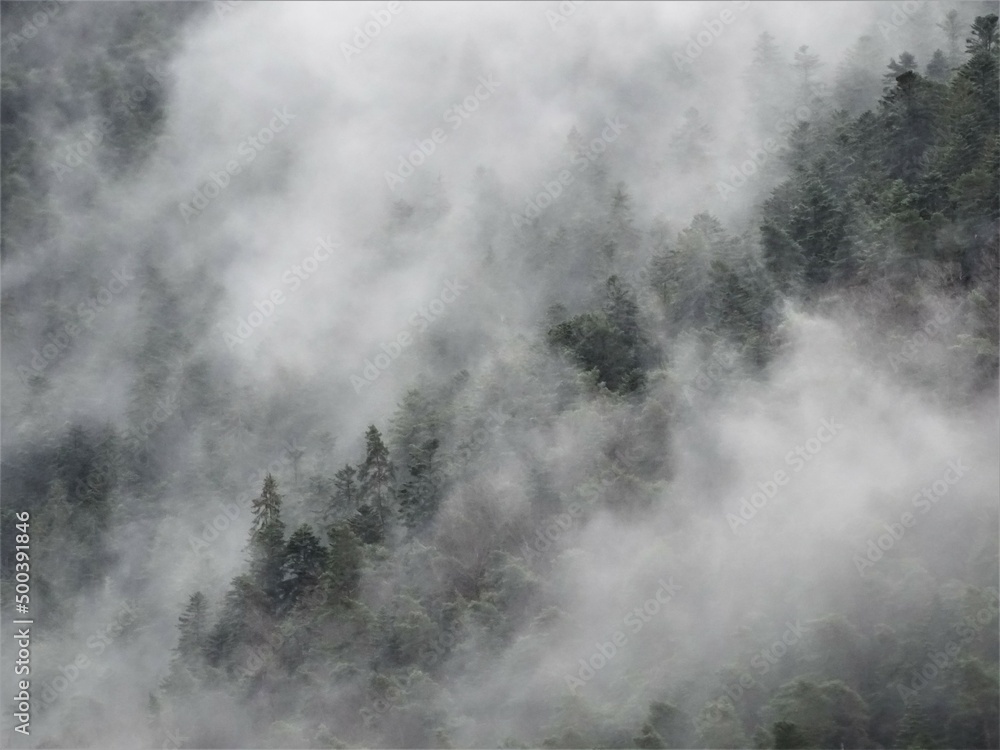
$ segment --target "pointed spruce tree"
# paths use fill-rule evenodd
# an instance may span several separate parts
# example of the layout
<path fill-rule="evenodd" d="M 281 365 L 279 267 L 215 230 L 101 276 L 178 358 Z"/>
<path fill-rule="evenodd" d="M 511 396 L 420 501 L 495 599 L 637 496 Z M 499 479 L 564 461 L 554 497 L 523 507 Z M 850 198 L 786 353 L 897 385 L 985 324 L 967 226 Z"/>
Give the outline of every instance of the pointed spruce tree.
<path fill-rule="evenodd" d="M 260 497 L 254 500 L 252 506 L 253 517 L 249 543 L 250 561 L 250 575 L 265 594 L 276 604 L 279 597 L 285 548 L 284 535 L 284 525 L 281 519 L 282 498 L 277 489 L 277 482 L 269 472 L 264 481 Z"/>
<path fill-rule="evenodd" d="M 366 433 L 366 456 L 358 473 L 363 497 L 365 502 L 372 510 L 379 526 L 379 533 L 384 537 L 391 509 L 390 505 L 392 496 L 392 482 L 394 478 L 394 467 L 390 459 L 388 450 L 376 425 L 370 425 Z"/>
<path fill-rule="evenodd" d="M 292 607 L 299 598 L 317 584 L 326 566 L 326 551 L 318 538 L 308 524 L 303 524 L 292 534 L 287 543 L 282 569 L 282 608 L 287 609 Z"/>
<path fill-rule="evenodd" d="M 188 605 L 178 619 L 179 637 L 168 676 L 164 681 L 162 687 L 169 695 L 188 695 L 195 691 L 204 675 L 205 660 L 209 631 L 207 598 L 200 592 L 196 592 L 189 599 Z"/>

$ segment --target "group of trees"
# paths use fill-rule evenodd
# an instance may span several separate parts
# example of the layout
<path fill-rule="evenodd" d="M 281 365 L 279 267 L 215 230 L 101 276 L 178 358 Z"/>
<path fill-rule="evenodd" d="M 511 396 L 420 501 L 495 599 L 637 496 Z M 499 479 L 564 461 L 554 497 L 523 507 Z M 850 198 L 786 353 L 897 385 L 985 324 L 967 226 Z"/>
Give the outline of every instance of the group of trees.
<path fill-rule="evenodd" d="M 998 48 L 997 15 L 976 17 L 964 45 L 956 13 L 941 18 L 942 47 L 924 62 L 904 49 L 885 62 L 871 36 L 860 39 L 837 71 L 830 95 L 817 94 L 822 61 L 805 46 L 786 57 L 771 34 L 760 36 L 747 75 L 758 123 L 768 133 L 804 102 L 816 116 L 795 123 L 769 177 L 776 179 L 746 231 L 735 233 L 705 210 L 677 233 L 661 222 L 644 231 L 633 216 L 629 191 L 596 165 L 553 208 L 525 225 L 523 267 L 540 273 L 545 314 L 530 342 L 520 336 L 495 372 L 461 373 L 444 385 L 407 391 L 385 435 L 369 425 L 355 461 L 333 468 L 329 435 L 291 452 L 292 478 L 268 472 L 253 503 L 244 566 L 219 601 L 194 592 L 180 615 L 171 665 L 149 698 L 150 724 L 169 728 L 170 716 L 194 715 L 202 697 L 225 695 L 252 717 L 248 732 L 270 746 L 444 746 L 472 720 L 449 690 L 508 649 L 532 655 L 563 616 L 544 578 L 577 529 L 599 514 L 623 516 L 671 503 L 672 442 L 678 439 L 686 374 L 670 360 L 673 342 L 695 340 L 703 352 L 736 351 L 739 373 L 760 374 L 781 348 L 781 300 L 815 303 L 830 295 L 868 291 L 893 312 L 916 310 L 917 289 L 968 302 L 956 351 L 977 366 L 975 389 L 995 387 L 998 364 Z M 996 618 L 982 622 L 941 676 L 908 693 L 896 689 L 925 667 L 929 651 L 955 637 L 953 625 L 994 607 L 983 590 L 995 582 L 995 546 L 969 550 L 941 582 L 915 561 L 893 582 L 880 577 L 857 583 L 858 608 L 809 623 L 805 638 L 750 689 L 739 680 L 768 637 L 750 635 L 697 675 L 614 689 L 642 696 L 641 705 L 611 697 L 597 709 L 578 696 L 553 695 L 536 708 L 542 733 L 497 739 L 508 746 L 583 747 L 998 747 Z M 198 359 L 182 294 L 152 271 L 141 280 L 145 315 L 127 418 L 134 429 L 157 399 L 178 383 L 184 426 L 203 438 L 205 476 L 170 470 L 172 438 L 167 427 L 133 441 L 114 428 L 74 424 L 63 433 L 4 454 L 4 495 L 23 498 L 47 563 L 34 577 L 38 606 L 54 612 L 102 586 L 118 560 L 112 538 L 125 524 L 155 524 L 169 486 L 227 493 L 224 466 L 245 454 L 242 441 L 267 432 L 298 404 L 225 387 L 209 360 Z M 19 62 L 4 73 L 3 218 L 44 192 L 25 98 L 50 96 L 48 77 Z M 161 123 L 164 103 L 158 95 L 126 117 L 109 109 L 116 126 L 106 135 L 122 166 L 141 164 Z M 712 133 L 696 109 L 687 110 L 672 153 L 683 176 L 707 169 Z M 580 455 L 562 455 L 566 465 L 549 465 L 538 455 L 539 429 L 568 414 L 582 427 Z M 5 255 L 48 221 L 33 208 L 3 230 Z M 491 404 L 535 443 L 503 443 L 480 410 Z M 128 45 L 155 46 L 139 21 L 118 31 Z M 666 512 L 679 529 L 700 509 L 679 501 Z M 120 60 L 104 73 L 123 86 L 136 72 Z M 920 320 L 893 315 L 877 321 L 909 331 Z M 13 546 L 4 546 L 5 592 L 13 570 Z M 415 211 L 397 205 L 395 221 L 405 224 Z M 208 730 L 190 740 L 196 747 L 216 739 Z M 536 544 L 533 534 L 550 526 L 559 530 Z M 302 462 L 313 465 L 304 487 L 298 477 Z M 88 77 L 80 90 L 103 88 Z M 582 148 L 574 130 L 569 150 Z"/>

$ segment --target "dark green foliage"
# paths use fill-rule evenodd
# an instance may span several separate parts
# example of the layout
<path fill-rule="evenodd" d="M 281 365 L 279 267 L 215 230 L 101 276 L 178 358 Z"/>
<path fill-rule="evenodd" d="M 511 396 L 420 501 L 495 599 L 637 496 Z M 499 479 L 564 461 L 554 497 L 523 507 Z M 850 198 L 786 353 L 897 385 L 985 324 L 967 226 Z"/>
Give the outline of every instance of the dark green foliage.
<path fill-rule="evenodd" d="M 190 597 L 188 606 L 180 616 L 178 625 L 179 635 L 177 650 L 178 657 L 183 661 L 187 662 L 192 661 L 197 662 L 203 655 L 208 633 L 208 603 L 202 592 L 197 592 Z"/>
<path fill-rule="evenodd" d="M 605 299 L 602 311 L 585 313 L 550 328 L 547 335 L 550 344 L 566 349 L 584 370 L 595 370 L 598 380 L 610 390 L 627 394 L 641 388 L 645 380 L 645 371 L 653 362 L 654 352 L 642 328 L 634 292 L 617 277 L 611 276 L 605 286 Z"/>
<path fill-rule="evenodd" d="M 728 395 L 732 383 L 766 379 L 784 335 L 777 304 L 786 298 L 813 319 L 831 302 L 875 298 L 857 314 L 891 311 L 869 326 L 916 330 L 924 292 L 962 304 L 954 329 L 937 338 L 947 361 L 974 361 L 975 383 L 954 386 L 964 396 L 995 392 L 998 358 L 1000 171 L 997 16 L 978 16 L 966 36 L 963 17 L 952 10 L 934 33 L 930 16 L 909 18 L 905 44 L 918 55 L 883 48 L 877 35 L 860 37 L 836 69 L 829 103 L 819 87 L 822 64 L 807 46 L 788 52 L 766 31 L 758 39 L 745 75 L 752 123 L 736 135 L 772 134 L 780 143 L 722 221 L 702 207 L 681 231 L 645 218 L 648 209 L 673 216 L 676 206 L 612 183 L 613 157 L 595 164 L 510 244 L 498 228 L 509 200 L 505 186 L 483 169 L 476 179 L 490 210 L 470 254 L 484 263 L 482 298 L 503 291 L 502 326 L 453 343 L 442 324 L 421 343 L 460 374 L 413 379 L 383 435 L 369 425 L 363 451 L 336 470 L 328 413 L 297 379 L 280 376 L 278 398 L 241 384 L 200 343 L 217 289 L 192 300 L 164 245 L 127 247 L 142 263 L 136 282 L 136 340 L 121 342 L 131 377 L 118 428 L 72 421 L 4 450 L 3 495 L 32 512 L 34 603 L 51 623 L 115 584 L 141 588 L 148 573 L 115 555 L 124 540 L 151 539 L 163 561 L 156 525 L 167 513 L 247 491 L 245 476 L 260 477 L 278 435 L 301 434 L 307 445 L 285 447 L 287 503 L 270 472 L 253 504 L 247 565 L 217 602 L 195 592 L 177 620 L 177 643 L 158 692 L 148 696 L 149 727 L 159 737 L 171 729 L 170 717 L 231 706 L 251 719 L 253 739 L 274 746 L 353 747 L 450 746 L 474 721 L 466 707 L 485 694 L 499 726 L 532 726 L 506 747 L 998 748 L 997 624 L 994 615 L 935 678 L 901 698 L 900 687 L 956 634 L 956 622 L 988 605 L 980 588 L 995 583 L 995 513 L 969 522 L 974 530 L 920 527 L 873 573 L 848 581 L 820 597 L 807 583 L 778 591 L 790 612 L 809 612 L 808 637 L 762 672 L 758 656 L 776 634 L 714 620 L 713 608 L 681 603 L 628 643 L 581 697 L 561 694 L 563 636 L 587 629 L 558 608 L 568 595 L 565 574 L 588 555 L 592 521 L 647 524 L 662 544 L 664 563 L 711 498 L 674 483 L 673 455 L 712 456 L 712 440 L 689 427 L 684 402 L 685 365 L 667 361 L 661 352 L 735 352 L 733 359 L 695 374 L 705 393 Z M 46 211 L 53 134 L 71 139 L 89 116 L 109 115 L 111 126 L 92 159 L 118 181 L 153 155 L 169 103 L 160 89 L 126 112 L 116 109 L 116 91 L 134 85 L 146 62 L 163 56 L 177 12 L 136 6 L 93 26 L 96 61 L 10 49 L 5 36 L 3 76 L 3 256 L 19 260 L 59 225 Z M 656 164 L 667 163 L 692 184 L 716 161 L 707 115 L 683 103 Z M 72 320 L 60 289 L 95 253 L 80 244 L 51 275 L 53 301 L 38 319 L 43 338 Z M 61 362 L 26 381 L 25 417 L 4 409 L 14 435 L 65 382 Z M 711 647 L 669 660 L 646 644 L 671 642 L 676 625 L 699 618 Z M 428 211 L 398 199 L 386 212 L 396 234 L 427 227 Z M 5 299 L 5 333 L 33 349 L 37 336 L 6 310 L 23 303 L 15 283 Z M 3 595 L 7 604 L 14 570 L 12 504 L 4 502 Z M 719 667 L 739 679 L 751 664 L 756 684 L 731 701 L 736 681 L 715 679 Z M 177 397 L 179 412 L 145 430 L 158 403 Z M 87 166 L 73 175 L 82 202 L 95 197 Z M 925 559 L 914 554 L 925 536 L 953 532 Z M 523 289 L 504 288 L 506 268 L 530 269 Z M 517 337 L 505 333 L 522 298 L 528 324 Z M 484 414 L 491 408 L 513 417 L 511 430 L 495 430 Z M 569 138 L 569 157 L 583 158 L 590 143 L 574 129 Z M 2 8 L 4 24 L 22 22 L 26 11 L 9 2 Z M 472 348 L 498 349 L 474 368 L 463 359 Z M 178 458 L 200 450 L 210 459 L 191 471 Z M 940 508 L 949 513 L 966 501 L 966 484 Z M 635 550 L 638 562 L 661 554 L 654 548 Z M 630 560 L 631 550 L 608 549 L 608 557 Z M 53 91 L 60 68 L 68 85 Z M 81 338 L 71 356 L 88 352 Z"/>
<path fill-rule="evenodd" d="M 353 516 L 349 520 L 349 526 L 358 539 L 365 544 L 381 544 L 385 538 L 384 525 L 376 509 L 370 505 L 365 504 L 360 506 Z"/>
<path fill-rule="evenodd" d="M 263 643 L 272 622 L 273 605 L 268 596 L 249 575 L 241 575 L 233 579 L 231 586 L 225 597 L 219 619 L 208 639 L 207 654 L 210 665 L 224 669 L 228 674 L 234 674 L 244 667 L 253 646 Z"/>
<path fill-rule="evenodd" d="M 279 598 L 283 577 L 283 568 L 285 552 L 284 525 L 280 516 L 282 499 L 277 490 L 277 482 L 269 472 L 264 481 L 261 495 L 252 502 L 253 518 L 249 546 L 251 574 L 255 580 L 276 605 Z"/>
<path fill-rule="evenodd" d="M 810 680 L 799 678 L 783 686 L 776 691 L 768 704 L 767 711 L 776 718 L 775 729 L 775 742 L 779 742 L 777 722 L 792 723 L 794 728 L 784 727 L 782 731 L 786 741 L 801 742 L 801 738 L 805 738 L 810 746 L 822 748 L 843 746 L 859 748 L 868 746 L 870 742 L 867 735 L 869 712 L 866 702 L 854 691 L 840 680 L 834 680 L 817 684 Z"/>
<path fill-rule="evenodd" d="M 711 274 L 712 324 L 716 330 L 744 347 L 750 361 L 759 366 L 763 366 L 769 357 L 775 321 L 773 309 L 777 299 L 770 281 L 759 264 L 749 258 L 740 258 L 728 263 L 721 260 L 713 261 Z"/>
<path fill-rule="evenodd" d="M 366 456 L 358 471 L 358 476 L 362 497 L 366 505 L 371 508 L 377 520 L 379 535 L 384 536 L 391 508 L 390 503 L 393 492 L 392 482 L 395 477 L 395 470 L 389 456 L 389 452 L 383 441 L 380 433 L 375 426 L 371 424 L 366 433 Z"/>
<path fill-rule="evenodd" d="M 357 594 L 360 577 L 361 551 L 358 538 L 349 523 L 339 522 L 330 527 L 328 532 L 329 544 L 326 555 L 326 570 L 322 577 L 324 586 L 339 602 L 352 598 Z"/>
<path fill-rule="evenodd" d="M 933 57 L 926 67 L 926 77 L 932 81 L 939 83 L 946 83 L 950 77 L 951 71 L 944 53 L 939 49 L 934 52 Z"/>
<path fill-rule="evenodd" d="M 197 690 L 205 674 L 205 659 L 209 644 L 210 626 L 208 619 L 208 603 L 202 592 L 197 592 L 190 597 L 187 607 L 178 619 L 179 638 L 170 672 L 164 681 L 162 687 L 167 693 L 179 696 L 189 695 Z M 155 696 L 151 696 L 151 701 L 155 700 Z"/>
<path fill-rule="evenodd" d="M 433 404 L 418 391 L 412 390 L 406 394 L 393 422 L 392 440 L 395 459 L 393 463 L 403 469 L 397 494 L 402 522 L 410 531 L 418 531 L 427 527 L 436 514 L 444 479 L 439 452 L 440 423 Z"/>
<path fill-rule="evenodd" d="M 810 747 L 809 741 L 794 722 L 786 721 L 778 721 L 773 724 L 772 732 L 774 740 L 773 748 L 776 750 L 797 750 Z"/>
<path fill-rule="evenodd" d="M 304 594 L 317 584 L 327 564 L 325 548 L 308 525 L 302 525 L 291 535 L 286 546 L 282 568 L 281 596 L 284 606 L 291 606 Z"/>

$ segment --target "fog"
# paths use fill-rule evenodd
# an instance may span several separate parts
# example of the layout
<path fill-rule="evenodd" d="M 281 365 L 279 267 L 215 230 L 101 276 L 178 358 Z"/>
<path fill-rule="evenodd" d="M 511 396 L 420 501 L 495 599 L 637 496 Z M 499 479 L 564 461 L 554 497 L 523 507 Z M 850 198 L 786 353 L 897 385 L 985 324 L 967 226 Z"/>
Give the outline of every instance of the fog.
<path fill-rule="evenodd" d="M 219 3 L 209 4 L 27 4 L 51 16 L 36 35 L 10 49 L 29 12 L 5 3 L 2 36 L 9 75 L 36 68 L 41 95 L 3 103 L 32 126 L 32 148 L 5 155 L 4 191 L 29 190 L 4 204 L 2 377 L 5 544 L 12 512 L 32 510 L 32 727 L 28 738 L 4 712 L 5 745 L 32 747 L 332 747 L 317 726 L 347 746 L 537 747 L 554 735 L 563 746 L 629 746 L 657 700 L 679 706 L 692 718 L 719 698 L 765 717 L 763 693 L 736 687 L 747 672 L 769 691 L 800 675 L 852 681 L 837 638 L 886 654 L 880 635 L 935 618 L 950 627 L 981 592 L 996 588 L 1000 426 L 995 379 L 967 338 L 991 327 L 990 308 L 916 274 L 903 292 L 881 280 L 776 294 L 772 311 L 774 349 L 759 367 L 732 341 L 666 308 L 649 282 L 665 249 L 681 246 L 692 278 L 705 278 L 714 257 L 759 267 L 761 212 L 774 189 L 793 173 L 790 119 L 827 134 L 837 128 L 838 77 L 859 36 L 871 37 L 880 78 L 889 59 L 909 50 L 923 67 L 946 42 L 934 25 L 957 8 L 964 38 L 974 17 L 996 11 L 989 3 Z M 207 683 L 173 704 L 159 694 L 178 643 L 177 619 L 194 591 L 205 593 L 215 623 L 234 577 L 246 572 L 253 502 L 268 472 L 277 480 L 287 532 L 309 522 L 327 543 L 310 481 L 365 457 L 365 428 L 374 423 L 388 440 L 398 407 L 414 387 L 437 404 L 441 455 L 459 455 L 430 527 L 366 548 L 356 598 L 363 613 L 318 625 L 342 669 L 306 665 Z M 599 306 L 610 275 L 629 281 L 654 353 L 641 392 L 614 392 L 546 345 L 550 326 Z M 85 582 L 61 508 L 72 505 L 49 462 L 77 424 L 94 440 L 110 429 L 140 458 L 121 466 L 98 530 L 107 558 Z M 405 685 L 406 701 L 357 703 L 376 672 L 391 674 L 363 632 L 365 619 L 402 621 L 433 655 Z M 803 44 L 821 61 L 808 88 L 754 73 L 754 45 L 767 30 L 787 62 Z M 699 254 L 680 235 L 708 211 L 730 239 Z M 120 81 L 144 101 L 102 126 Z M 429 625 L 454 611 L 463 624 L 445 644 Z M 750 659 L 785 636 L 785 647 L 763 674 Z M 5 636 L 3 695 L 16 689 L 10 637 Z M 974 649 L 996 660 L 995 618 Z M 866 553 L 896 523 L 901 532 L 874 562 Z M 12 628 L 13 575 L 4 572 L 5 631 Z M 69 164 L 64 154 L 89 136 L 99 144 Z M 850 113 L 878 108 L 878 86 Z M 610 208 L 618 185 L 628 193 L 627 210 Z M 151 720 L 152 694 L 173 717 Z M 749 157 L 756 165 L 738 186 L 732 177 Z M 696 290 L 679 276 L 677 296 Z"/>

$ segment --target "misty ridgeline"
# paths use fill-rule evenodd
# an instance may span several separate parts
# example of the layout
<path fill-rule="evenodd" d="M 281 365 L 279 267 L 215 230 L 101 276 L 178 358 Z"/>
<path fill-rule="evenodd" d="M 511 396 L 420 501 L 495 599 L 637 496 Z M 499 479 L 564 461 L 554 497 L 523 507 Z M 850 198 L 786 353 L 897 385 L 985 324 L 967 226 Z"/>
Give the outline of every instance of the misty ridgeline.
<path fill-rule="evenodd" d="M 2 10 L 2 249 L 3 744 L 8 747 L 1000 748 L 998 724 L 998 34 L 995 2 L 890 3 L 3 3 Z M 30 563 L 31 733 L 12 717 L 16 565 Z M 17 514 L 30 514 L 30 561 L 16 557 Z"/>

